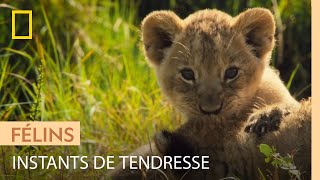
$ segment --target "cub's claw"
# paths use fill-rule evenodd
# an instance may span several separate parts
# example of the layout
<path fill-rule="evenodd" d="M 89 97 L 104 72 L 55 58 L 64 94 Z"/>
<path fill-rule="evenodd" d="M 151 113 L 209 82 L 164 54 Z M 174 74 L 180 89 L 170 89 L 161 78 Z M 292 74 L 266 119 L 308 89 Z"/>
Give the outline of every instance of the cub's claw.
<path fill-rule="evenodd" d="M 260 137 L 264 135 L 269 132 L 272 132 L 278 130 L 281 122 L 281 119 L 286 116 L 290 114 L 288 108 L 285 108 L 276 106 L 265 110 L 258 111 L 252 114 L 249 118 L 250 123 L 246 126 L 245 131 L 249 133 L 253 133 Z"/>

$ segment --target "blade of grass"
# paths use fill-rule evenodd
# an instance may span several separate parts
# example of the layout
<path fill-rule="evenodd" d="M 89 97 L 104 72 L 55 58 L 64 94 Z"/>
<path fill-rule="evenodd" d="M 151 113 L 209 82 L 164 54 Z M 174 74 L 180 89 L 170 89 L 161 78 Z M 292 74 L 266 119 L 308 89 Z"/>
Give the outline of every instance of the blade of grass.
<path fill-rule="evenodd" d="M 50 37 L 53 50 L 54 54 L 55 60 L 58 60 L 58 55 L 56 47 L 57 47 L 56 44 L 56 42 L 53 34 L 52 29 L 50 24 L 46 13 L 43 5 L 41 3 L 41 11 L 42 11 L 46 26 L 47 26 L 49 34 L 49 38 Z"/>
<path fill-rule="evenodd" d="M 294 78 L 301 64 L 299 64 L 301 63 L 297 64 L 295 68 L 291 74 L 288 82 L 286 86 L 288 90 L 289 89 L 290 90 L 291 85 Z"/>

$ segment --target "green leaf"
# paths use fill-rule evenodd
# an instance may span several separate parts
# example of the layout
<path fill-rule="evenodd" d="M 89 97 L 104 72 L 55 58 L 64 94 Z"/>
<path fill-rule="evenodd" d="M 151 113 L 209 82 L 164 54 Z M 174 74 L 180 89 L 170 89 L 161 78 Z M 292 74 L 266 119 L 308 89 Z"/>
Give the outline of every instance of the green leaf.
<path fill-rule="evenodd" d="M 292 163 L 293 159 L 291 157 L 287 156 L 282 159 L 288 164 Z"/>
<path fill-rule="evenodd" d="M 272 161 L 274 162 L 270 163 L 274 166 L 281 166 L 283 163 L 280 159 L 276 159 Z"/>
<path fill-rule="evenodd" d="M 265 162 L 268 163 L 270 162 L 271 158 L 272 157 L 267 157 L 266 159 L 265 157 Z"/>
<path fill-rule="evenodd" d="M 269 148 L 271 147 L 266 144 L 260 144 L 259 147 L 261 153 L 262 153 L 267 157 L 269 157 L 272 153 L 273 152 L 271 148 Z"/>

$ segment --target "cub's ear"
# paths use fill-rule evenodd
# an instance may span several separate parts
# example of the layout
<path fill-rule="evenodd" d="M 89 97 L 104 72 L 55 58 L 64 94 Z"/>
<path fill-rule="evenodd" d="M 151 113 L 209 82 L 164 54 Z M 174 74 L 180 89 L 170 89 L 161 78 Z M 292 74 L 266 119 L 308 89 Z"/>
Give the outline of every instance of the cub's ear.
<path fill-rule="evenodd" d="M 262 59 L 272 51 L 274 45 L 275 25 L 274 19 L 272 13 L 268 9 L 260 8 L 253 8 L 239 14 L 235 19 L 234 27 L 238 29 L 246 38 L 246 42 L 250 47 L 255 56 Z"/>
<path fill-rule="evenodd" d="M 145 54 L 152 65 L 159 65 L 163 59 L 165 54 L 165 50 L 171 46 L 173 42 L 175 37 L 178 33 L 182 31 L 183 25 L 183 21 L 174 13 L 170 11 L 154 11 L 145 17 L 143 21 L 141 26 L 142 36 L 142 42 L 143 40 Z"/>

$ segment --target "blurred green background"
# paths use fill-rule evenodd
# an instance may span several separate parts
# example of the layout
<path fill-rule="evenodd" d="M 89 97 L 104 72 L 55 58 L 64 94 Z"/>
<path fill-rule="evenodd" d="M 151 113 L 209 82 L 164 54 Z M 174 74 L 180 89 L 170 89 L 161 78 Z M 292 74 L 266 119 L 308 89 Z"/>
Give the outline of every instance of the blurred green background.
<path fill-rule="evenodd" d="M 281 77 L 292 94 L 299 99 L 311 96 L 311 0 L 267 0 L 263 1 L 245 0 L 234 1 L 204 0 L 195 1 L 187 0 L 130 0 L 99 0 L 47 0 L 43 1 L 37 0 L 5 0 L 0 3 L 0 121 L 29 120 L 58 121 L 76 120 L 81 122 L 81 147 L 56 147 L 32 146 L 0 147 L 0 174 L 2 179 L 16 178 L 20 179 L 27 178 L 36 179 L 40 177 L 53 178 L 83 177 L 90 176 L 105 176 L 104 170 L 56 170 L 52 169 L 44 170 L 12 170 L 12 155 L 19 155 L 113 155 L 126 154 L 139 146 L 148 142 L 154 132 L 164 128 L 173 129 L 183 122 L 180 117 L 167 103 L 162 97 L 152 70 L 148 66 L 142 53 L 139 32 L 139 26 L 143 17 L 154 10 L 165 9 L 173 10 L 182 18 L 195 11 L 206 8 L 216 8 L 234 15 L 250 7 L 266 7 L 275 13 L 277 25 L 277 44 L 273 54 L 272 65 L 279 69 Z M 11 13 L 13 9 L 33 10 L 33 40 L 11 40 Z M 28 23 L 26 18 L 16 18 L 16 35 L 26 35 Z M 40 73 L 44 76 L 39 81 Z M 36 112 L 36 116 L 31 115 Z"/>

